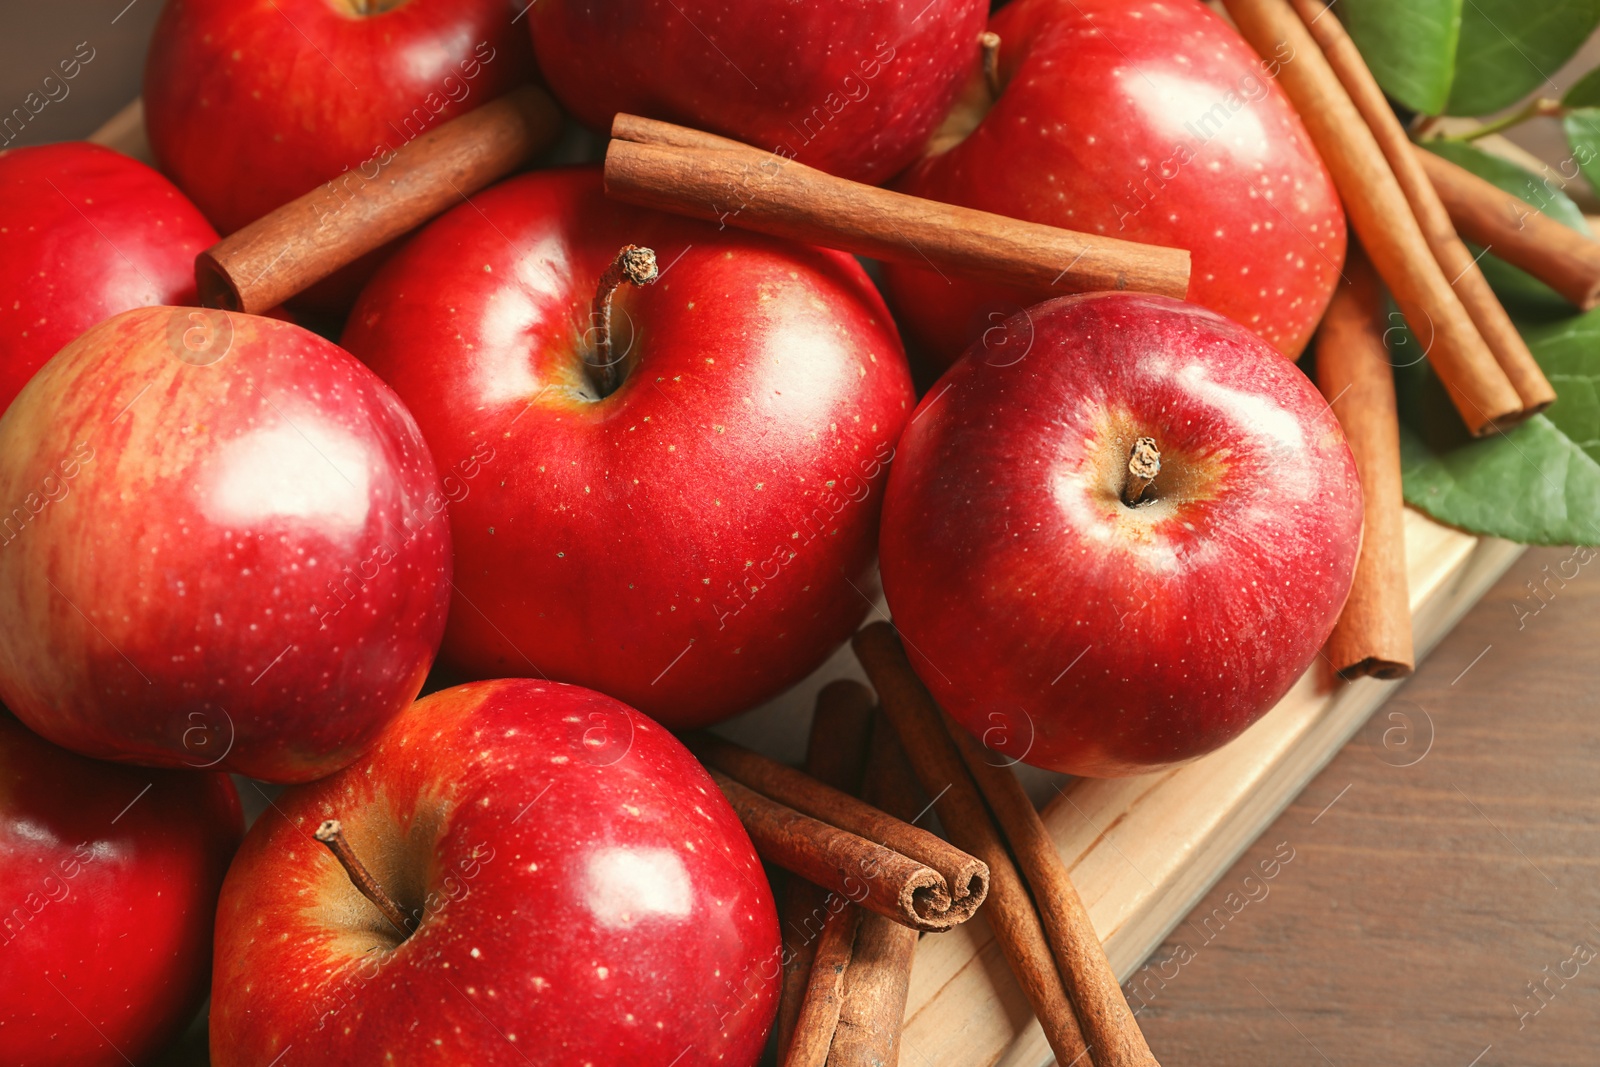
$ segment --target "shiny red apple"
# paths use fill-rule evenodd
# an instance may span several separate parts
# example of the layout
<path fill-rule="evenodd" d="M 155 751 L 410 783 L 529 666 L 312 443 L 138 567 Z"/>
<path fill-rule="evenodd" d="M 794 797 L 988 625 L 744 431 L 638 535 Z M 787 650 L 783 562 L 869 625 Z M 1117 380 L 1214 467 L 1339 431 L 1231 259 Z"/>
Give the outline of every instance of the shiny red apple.
<path fill-rule="evenodd" d="M 391 390 L 337 346 L 286 322 L 213 311 L 157 307 L 126 312 L 90 330 L 45 364 L 0 421 L 0 697 L 26 724 L 52 741 L 86 755 L 158 766 L 217 768 L 278 782 L 315 779 L 351 762 L 418 693 L 440 639 L 448 606 L 450 555 L 445 489 L 414 422 Z"/>
<path fill-rule="evenodd" d="M 225 234 L 348 171 L 350 181 L 374 180 L 385 154 L 450 119 L 494 98 L 532 76 L 526 33 L 511 21 L 517 10 L 505 0 L 169 0 L 156 27 L 146 67 L 143 104 L 151 145 L 161 166 Z"/>
<path fill-rule="evenodd" d="M 906 192 L 1070 229 L 1192 251 L 1190 299 L 1248 327 L 1292 359 L 1309 340 L 1339 279 L 1347 237 L 1337 192 L 1297 115 L 1273 78 L 1291 54 L 1260 59 L 1235 31 L 1197 0 L 1016 0 L 995 15 L 990 27 L 999 35 L 997 99 L 979 83 L 971 88 L 929 155 L 914 165 L 897 184 Z M 887 267 L 889 297 L 906 329 L 942 364 L 954 359 L 971 341 L 1018 310 L 1050 295 L 951 280 L 925 270 Z"/>
<path fill-rule="evenodd" d="M 213 1067 L 259 1067 L 294 1049 L 285 1062 L 523 1067 L 642 1064 L 682 1067 L 753 1067 L 774 1017 L 782 950 L 773 898 L 753 846 L 711 778 L 677 740 L 645 716 L 602 694 L 556 683 L 513 680 L 471 684 L 433 694 L 394 722 L 367 756 L 332 778 L 286 791 L 250 833 L 227 877 L 219 907 L 210 1030 Z M 357 860 L 395 906 L 398 925 L 358 893 L 345 869 L 311 837 L 326 820 L 338 820 Z"/>
<path fill-rule="evenodd" d="M 80 141 L 0 151 L 0 364 L 0 413 L 48 358 L 88 328 L 121 311 L 149 305 L 193 303 L 195 298 L 194 257 L 217 240 L 216 232 L 194 206 L 166 179 L 144 164 L 103 147 Z"/>
<path fill-rule="evenodd" d="M 805 3 L 728 3 L 724 0 L 607 0 L 542 0 L 530 8 L 528 18 L 540 67 L 562 103 L 582 121 L 604 132 L 618 110 L 678 122 L 728 135 L 846 177 L 872 183 L 885 182 L 915 158 L 948 109 L 964 77 L 979 61 L 978 41 L 988 11 L 985 0 L 813 0 Z"/>
<path fill-rule="evenodd" d="M 0 926 L 0 1059 L 10 1067 L 114 1067 L 147 1062 L 185 1027 L 205 999 L 211 962 L 213 916 L 221 883 L 244 829 L 238 796 L 225 775 L 132 769 L 93 761 L 49 745 L 0 710 Z"/>
<path fill-rule="evenodd" d="M 367 289 L 352 314 L 343 342 L 394 387 L 416 416 L 437 461 L 460 477 L 464 494 L 450 506 L 457 586 L 442 655 L 469 677 L 544 676 L 606 691 L 675 728 L 701 725 L 749 708 L 808 674 L 847 637 L 869 608 L 883 475 L 914 400 L 900 342 L 879 296 L 858 264 L 847 256 L 616 204 L 603 195 L 597 170 L 543 172 L 503 183 L 433 223 L 396 255 Z M 600 276 L 628 243 L 654 249 L 661 276 L 653 285 L 617 289 L 612 318 L 622 383 L 610 393 L 586 369 L 598 345 L 591 305 Z"/>
<path fill-rule="evenodd" d="M 1234 738 L 1276 703 L 1319 654 L 1348 594 L 1361 539 L 1363 497 L 1341 428 L 1319 393 L 1297 368 L 1248 331 L 1204 309 L 1157 296 L 1102 294 L 1049 300 L 1010 320 L 965 355 L 924 399 L 902 440 L 885 502 L 881 548 L 884 591 L 914 667 L 943 706 L 974 735 L 1010 758 L 1077 775 L 1119 776 L 1193 759 Z"/>
<path fill-rule="evenodd" d="M 143 97 L 147 132 L 158 164 L 223 233 L 230 233 L 321 185 L 326 213 L 338 213 L 353 190 L 382 178 L 392 151 L 535 76 L 526 30 L 512 21 L 523 5 L 501 0 L 168 0 L 154 31 L 146 65 Z M 296 303 L 324 311 L 344 311 L 388 249 L 379 249 L 314 288 Z"/>

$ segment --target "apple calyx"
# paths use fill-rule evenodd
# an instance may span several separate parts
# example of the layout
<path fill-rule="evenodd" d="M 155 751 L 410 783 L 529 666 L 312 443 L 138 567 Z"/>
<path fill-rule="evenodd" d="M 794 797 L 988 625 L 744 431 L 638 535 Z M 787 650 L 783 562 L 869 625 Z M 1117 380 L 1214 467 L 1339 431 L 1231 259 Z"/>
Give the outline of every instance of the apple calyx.
<path fill-rule="evenodd" d="M 396 930 L 401 942 L 409 935 L 408 920 L 403 910 L 381 887 L 356 855 L 344 836 L 341 822 L 335 818 L 323 822 L 312 836 L 325 845 L 344 869 L 357 890 L 377 907 Z"/>
<path fill-rule="evenodd" d="M 1137 438 L 1131 448 L 1127 468 L 1127 475 L 1121 494 L 1122 501 L 1127 507 L 1132 508 L 1148 502 L 1147 492 L 1162 468 L 1160 453 L 1153 438 L 1146 436 Z"/>
<path fill-rule="evenodd" d="M 617 288 L 625 281 L 637 286 L 652 284 L 659 275 L 655 252 L 651 249 L 630 244 L 623 247 L 600 277 L 591 308 L 591 327 L 594 337 L 594 357 L 586 362 L 591 382 L 602 398 L 614 392 L 622 382 L 618 367 L 628 354 L 626 349 L 621 356 L 613 356 L 611 329 L 612 298 Z"/>

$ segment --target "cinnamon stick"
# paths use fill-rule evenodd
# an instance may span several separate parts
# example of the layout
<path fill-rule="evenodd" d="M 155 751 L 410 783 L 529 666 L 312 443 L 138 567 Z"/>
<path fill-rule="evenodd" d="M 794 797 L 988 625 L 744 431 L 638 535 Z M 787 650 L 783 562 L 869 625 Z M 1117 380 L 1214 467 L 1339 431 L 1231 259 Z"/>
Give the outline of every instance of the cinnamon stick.
<path fill-rule="evenodd" d="M 845 974 L 843 1001 L 828 1060 L 829 1067 L 891 1067 L 898 1062 L 911 971 L 918 940 L 917 932 L 875 914 L 862 913 L 850 965 Z M 928 807 L 888 721 L 879 715 L 875 719 L 863 798 L 893 815 L 911 822 L 923 815 Z"/>
<path fill-rule="evenodd" d="M 861 913 L 857 907 L 848 907 L 830 917 L 819 940 L 792 1040 L 780 1062 L 783 1067 L 826 1067 L 845 995 L 844 988 L 847 972 L 851 965 Z"/>
<path fill-rule="evenodd" d="M 876 622 L 857 632 L 853 647 L 877 692 L 883 713 L 893 727 L 923 788 L 935 799 L 935 809 L 953 842 L 982 859 L 990 868 L 990 906 L 984 911 L 1008 965 L 1038 1018 L 1058 1064 L 1080 1064 L 1088 1061 L 1085 1041 L 1050 949 L 1036 908 L 953 741 L 942 725 L 937 705 L 912 670 L 892 626 Z"/>
<path fill-rule="evenodd" d="M 1189 252 L 1060 229 L 890 191 L 826 174 L 784 157 L 723 138 L 619 114 L 605 160 L 605 187 L 608 195 L 627 202 L 881 259 L 934 268 L 944 273 L 1054 295 L 1086 291 L 1128 289 L 1185 298 L 1189 279 Z"/>
<path fill-rule="evenodd" d="M 979 906 L 987 892 L 989 873 L 984 863 L 932 833 L 894 817 L 853 796 L 825 784 L 803 773 L 709 733 L 692 733 L 681 739 L 703 763 L 765 796 L 834 827 L 874 841 L 937 872 L 941 889 L 952 911 L 962 916 L 949 924 L 961 921 Z"/>
<path fill-rule="evenodd" d="M 1359 245 L 1352 243 L 1345 279 L 1337 289 L 1316 339 L 1316 380 L 1344 430 L 1356 463 L 1365 502 L 1362 543 L 1351 592 L 1326 647 L 1327 656 L 1340 676 L 1394 679 L 1410 675 L 1415 663 L 1407 576 L 1398 418 L 1393 373 L 1384 339 L 1385 311 L 1381 285 Z"/>
<path fill-rule="evenodd" d="M 1031 891 L 1056 962 L 1096 1067 L 1159 1067 L 1127 1003 L 1092 922 L 1066 866 L 1037 812 L 1008 762 L 993 754 L 945 715 L 941 719 L 983 795 Z"/>
<path fill-rule="evenodd" d="M 612 138 L 643 144 L 656 144 L 695 149 L 718 150 L 751 153 L 764 157 L 766 153 L 744 142 L 708 132 L 642 116 L 619 112 L 614 118 L 611 131 Z"/>
<path fill-rule="evenodd" d="M 842 918 L 845 913 L 859 913 L 855 906 L 828 900 L 828 894 L 805 879 L 791 878 L 787 887 L 782 915 L 782 931 L 787 949 L 776 1027 L 779 1053 L 789 1049 L 797 1024 L 813 997 L 823 998 L 820 1016 L 814 1008 L 805 1023 L 813 1029 L 824 1026 L 830 1040 L 837 1021 L 838 991 L 826 984 L 814 985 L 811 981 L 813 962 L 822 957 L 824 967 L 839 964 L 839 947 L 831 946 L 832 957 L 823 956 L 819 946 L 840 935 L 833 932 L 845 922 L 856 923 Z M 863 685 L 850 679 L 830 682 L 818 695 L 809 737 L 806 771 L 824 783 L 843 790 L 858 790 L 863 775 L 872 729 L 872 694 Z M 826 1004 L 831 996 L 834 1006 L 830 1020 Z M 874 917 L 899 929 L 905 929 L 890 920 Z"/>
<path fill-rule="evenodd" d="M 1547 409 L 1557 395 L 1489 284 L 1473 255 L 1459 236 L 1412 143 L 1358 49 L 1331 8 L 1325 7 L 1322 0 L 1291 0 L 1381 148 L 1439 264 L 1482 337 L 1519 396 L 1524 417 Z"/>
<path fill-rule="evenodd" d="M 1556 221 L 1520 198 L 1499 188 L 1495 184 L 1424 148 L 1416 147 L 1415 152 L 1461 236 L 1539 279 L 1584 312 L 1600 305 L 1600 243 Z"/>
<path fill-rule="evenodd" d="M 1350 221 L 1471 433 L 1481 436 L 1522 418 L 1523 401 L 1491 352 L 1439 264 L 1382 149 L 1314 39 L 1287 0 L 1223 0 L 1242 35 L 1262 57 L 1277 57 L 1278 80 L 1295 106 L 1340 192 Z"/>
<path fill-rule="evenodd" d="M 934 869 L 881 845 L 804 814 L 752 790 L 713 768 L 709 772 L 743 823 L 759 855 L 768 862 L 842 895 L 845 899 L 919 930 L 941 931 L 962 923 L 977 909 L 971 898 L 952 902 L 946 880 Z"/>
<path fill-rule="evenodd" d="M 536 87 L 525 86 L 426 132 L 396 150 L 381 146 L 370 159 L 223 239 L 196 259 L 196 280 L 202 305 L 256 314 L 276 306 L 362 256 L 410 230 L 519 167 L 552 141 L 560 128 L 561 116 L 550 96 Z"/>

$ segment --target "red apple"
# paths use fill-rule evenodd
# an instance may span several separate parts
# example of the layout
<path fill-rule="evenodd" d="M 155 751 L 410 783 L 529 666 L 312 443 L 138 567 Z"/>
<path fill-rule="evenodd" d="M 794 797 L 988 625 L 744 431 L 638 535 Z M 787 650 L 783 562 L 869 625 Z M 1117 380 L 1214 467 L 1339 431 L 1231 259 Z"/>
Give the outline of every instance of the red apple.
<path fill-rule="evenodd" d="M 468 676 L 540 675 L 604 690 L 675 728 L 705 724 L 753 706 L 806 675 L 849 635 L 868 609 L 884 471 L 914 399 L 899 340 L 880 298 L 859 265 L 848 256 L 616 204 L 604 198 L 595 169 L 532 174 L 500 185 L 433 223 L 396 255 L 362 295 L 343 340 L 411 406 L 439 464 L 479 476 L 450 510 L 456 557 L 456 593 L 442 655 Z M 626 243 L 654 248 L 662 275 L 654 285 L 617 290 L 614 318 L 625 378 L 613 393 L 596 387 L 585 369 L 595 337 L 589 311 L 598 279 Z"/>
<path fill-rule="evenodd" d="M 184 1028 L 205 998 L 211 961 L 213 915 L 224 874 L 244 829 L 238 796 L 226 775 L 123 768 L 82 758 L 47 744 L 0 710 L 0 957 L 0 1060 L 11 1067 L 107 1067 L 146 1062 Z"/>
<path fill-rule="evenodd" d="M 955 365 L 923 401 L 901 442 L 885 503 L 881 549 L 884 590 L 913 664 L 943 707 L 991 748 L 1040 767 L 1081 775 L 1118 776 L 1192 759 L 1235 737 L 1279 700 L 1319 653 L 1347 597 L 1361 538 L 1362 497 L 1349 446 L 1325 401 L 1297 368 L 1249 332 L 1211 312 L 1159 296 L 1102 294 L 1053 300 L 1012 319 Z M 1147 436 L 1159 452 L 1159 473 L 1139 497 L 1129 463 L 1135 442 Z"/>
<path fill-rule="evenodd" d="M 979 62 L 978 40 L 988 11 L 985 0 L 812 0 L 806 3 L 728 3 L 724 0 L 607 0 L 540 0 L 528 14 L 539 64 L 555 93 L 574 115 L 597 130 L 606 131 L 618 110 L 674 121 L 728 135 L 846 177 L 876 184 L 887 180 L 914 159 L 951 104 L 965 74 Z"/>
<path fill-rule="evenodd" d="M 252 830 L 227 876 L 219 908 L 210 1036 L 213 1067 L 258 1067 L 296 1047 L 318 1063 L 540 1067 L 577 1064 L 752 1067 L 775 1014 L 782 949 L 773 899 L 751 842 L 711 778 L 674 737 L 633 709 L 598 693 L 555 683 L 512 680 L 466 685 L 431 695 L 392 724 L 369 755 L 333 778 L 289 790 Z M 341 822 L 349 847 L 400 914 L 398 925 L 356 891 L 347 872 L 310 836 L 330 818 Z"/>
<path fill-rule="evenodd" d="M 1288 55 L 1261 60 L 1230 26 L 1196 0 L 1018 0 L 997 13 L 990 26 L 999 36 L 999 98 L 975 86 L 929 155 L 913 166 L 898 184 L 906 192 L 1042 223 L 1192 251 L 1191 299 L 1252 329 L 1291 359 L 1300 353 L 1317 324 L 1340 276 L 1347 234 L 1337 193 L 1300 120 L 1273 79 Z M 886 270 L 890 298 L 907 329 L 943 364 L 952 360 L 977 336 L 1023 307 L 1051 295 L 949 280 L 928 271 L 892 266 Z"/>
<path fill-rule="evenodd" d="M 216 242 L 218 236 L 200 213 L 167 179 L 143 164 L 105 148 L 79 141 L 0 151 L 0 323 L 0 413 L 48 358 L 87 329 L 121 311 L 156 304 L 194 303 L 193 260 L 198 253 Z"/>
<path fill-rule="evenodd" d="M 444 490 L 416 425 L 392 392 L 341 349 L 298 327 L 271 319 L 176 308 L 148 308 L 120 314 L 67 346 L 24 388 L 0 424 L 0 696 L 25 723 L 54 742 L 87 755 L 159 766 L 215 767 L 277 782 L 315 779 L 352 761 L 417 694 L 438 644 L 448 604 L 450 557 Z"/>
<path fill-rule="evenodd" d="M 380 177 L 392 150 L 534 77 L 527 33 L 512 21 L 520 7 L 503 0 L 169 0 L 157 22 L 145 70 L 144 101 L 147 132 L 158 163 L 222 232 L 229 233 L 325 183 L 327 212 L 339 211 L 350 191 Z M 325 310 L 346 309 L 384 254 L 380 249 L 311 291 L 300 303 Z"/>

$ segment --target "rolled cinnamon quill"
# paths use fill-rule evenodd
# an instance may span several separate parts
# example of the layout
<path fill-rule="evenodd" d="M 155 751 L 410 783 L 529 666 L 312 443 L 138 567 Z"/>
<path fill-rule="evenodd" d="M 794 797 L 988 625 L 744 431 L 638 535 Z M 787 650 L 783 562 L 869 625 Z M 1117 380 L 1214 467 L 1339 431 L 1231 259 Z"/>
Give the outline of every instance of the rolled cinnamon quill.
<path fill-rule="evenodd" d="M 830 1060 L 830 1053 L 845 996 L 846 975 L 851 967 L 862 911 L 852 905 L 830 916 L 818 943 L 797 1022 L 789 1045 L 780 1060 L 781 1067 L 824 1067 Z"/>
<path fill-rule="evenodd" d="M 970 896 L 962 901 L 952 901 L 946 879 L 934 869 L 881 845 L 804 814 L 752 790 L 713 768 L 709 772 L 743 823 L 762 859 L 838 894 L 853 903 L 922 931 L 942 931 L 965 921 L 977 909 Z"/>
<path fill-rule="evenodd" d="M 1291 0 L 1381 148 L 1437 260 L 1488 347 L 1520 397 L 1523 417 L 1545 410 L 1557 396 L 1452 223 L 1451 218 L 1422 165 L 1409 138 L 1357 48 L 1331 8 L 1325 7 L 1322 0 Z"/>
<path fill-rule="evenodd" d="M 1274 57 L 1278 80 L 1299 114 L 1335 182 L 1352 225 L 1471 433 L 1480 436 L 1523 418 L 1523 402 L 1444 273 L 1378 141 L 1289 0 L 1223 0 L 1242 35 L 1262 57 Z"/>
<path fill-rule="evenodd" d="M 787 887 L 781 911 L 781 932 L 787 952 L 776 1029 L 780 1063 L 785 1063 L 799 1022 L 803 1028 L 802 1041 L 796 1043 L 800 1063 L 819 1045 L 825 1058 L 841 1006 L 844 967 L 848 963 L 860 911 L 855 906 L 828 899 L 830 895 L 805 879 L 791 878 Z M 854 680 L 835 680 L 818 693 L 807 750 L 806 769 L 811 776 L 835 788 L 853 791 L 860 787 L 872 734 L 873 699 L 869 689 Z M 813 980 L 813 963 L 824 971 L 839 969 L 838 981 Z M 876 914 L 874 919 L 904 931 L 915 940 L 916 933 Z M 841 942 L 841 929 L 848 924 L 852 937 Z"/>
<path fill-rule="evenodd" d="M 990 868 L 990 903 L 984 913 L 1012 972 L 1040 1022 L 1058 1064 L 1090 1063 L 1088 1048 L 1051 951 L 1035 905 L 950 735 L 944 730 L 939 709 L 912 670 L 892 626 L 875 622 L 857 633 L 852 644 L 878 695 L 882 711 L 893 727 L 924 790 L 935 798 L 934 807 L 953 842 L 982 859 Z"/>
<path fill-rule="evenodd" d="M 911 972 L 918 940 L 917 932 L 872 913 L 862 914 L 850 963 L 844 977 L 843 1000 L 828 1060 L 829 1067 L 891 1067 L 898 1062 Z M 890 725 L 880 716 L 876 716 L 863 792 L 863 798 L 898 818 L 913 820 L 926 811 L 926 803 Z"/>
<path fill-rule="evenodd" d="M 1383 337 L 1386 327 L 1383 295 L 1379 280 L 1357 244 L 1353 244 L 1345 274 L 1318 332 L 1316 343 L 1316 379 L 1346 434 L 1357 467 L 1364 496 L 1363 540 L 1351 592 L 1324 651 L 1340 676 L 1393 679 L 1407 676 L 1415 666 L 1406 561 L 1398 417 L 1392 369 Z"/>
<path fill-rule="evenodd" d="M 898 193 L 832 176 L 784 157 L 723 138 L 619 114 L 606 155 L 605 186 L 608 195 L 627 202 L 885 260 L 912 264 L 992 283 L 1057 294 L 1099 290 L 1135 290 L 1185 298 L 1189 279 L 1189 252 L 1075 232 Z"/>
<path fill-rule="evenodd" d="M 954 918 L 948 926 L 963 920 L 981 904 L 988 890 L 989 872 L 984 862 L 928 831 L 899 819 L 859 799 L 796 770 L 707 732 L 685 735 L 682 740 L 703 763 L 767 797 L 829 825 L 880 844 L 936 872 Z"/>
<path fill-rule="evenodd" d="M 197 257 L 195 271 L 202 305 L 255 314 L 274 307 L 369 252 L 402 235 L 522 165 L 553 140 L 560 127 L 560 113 L 548 95 L 534 86 L 525 86 L 426 132 L 397 149 L 384 148 L 364 163 L 239 230 Z"/>
<path fill-rule="evenodd" d="M 1414 150 L 1460 235 L 1542 281 L 1584 312 L 1600 304 L 1600 244 L 1539 211 L 1531 204 L 1431 151 L 1418 147 Z"/>

